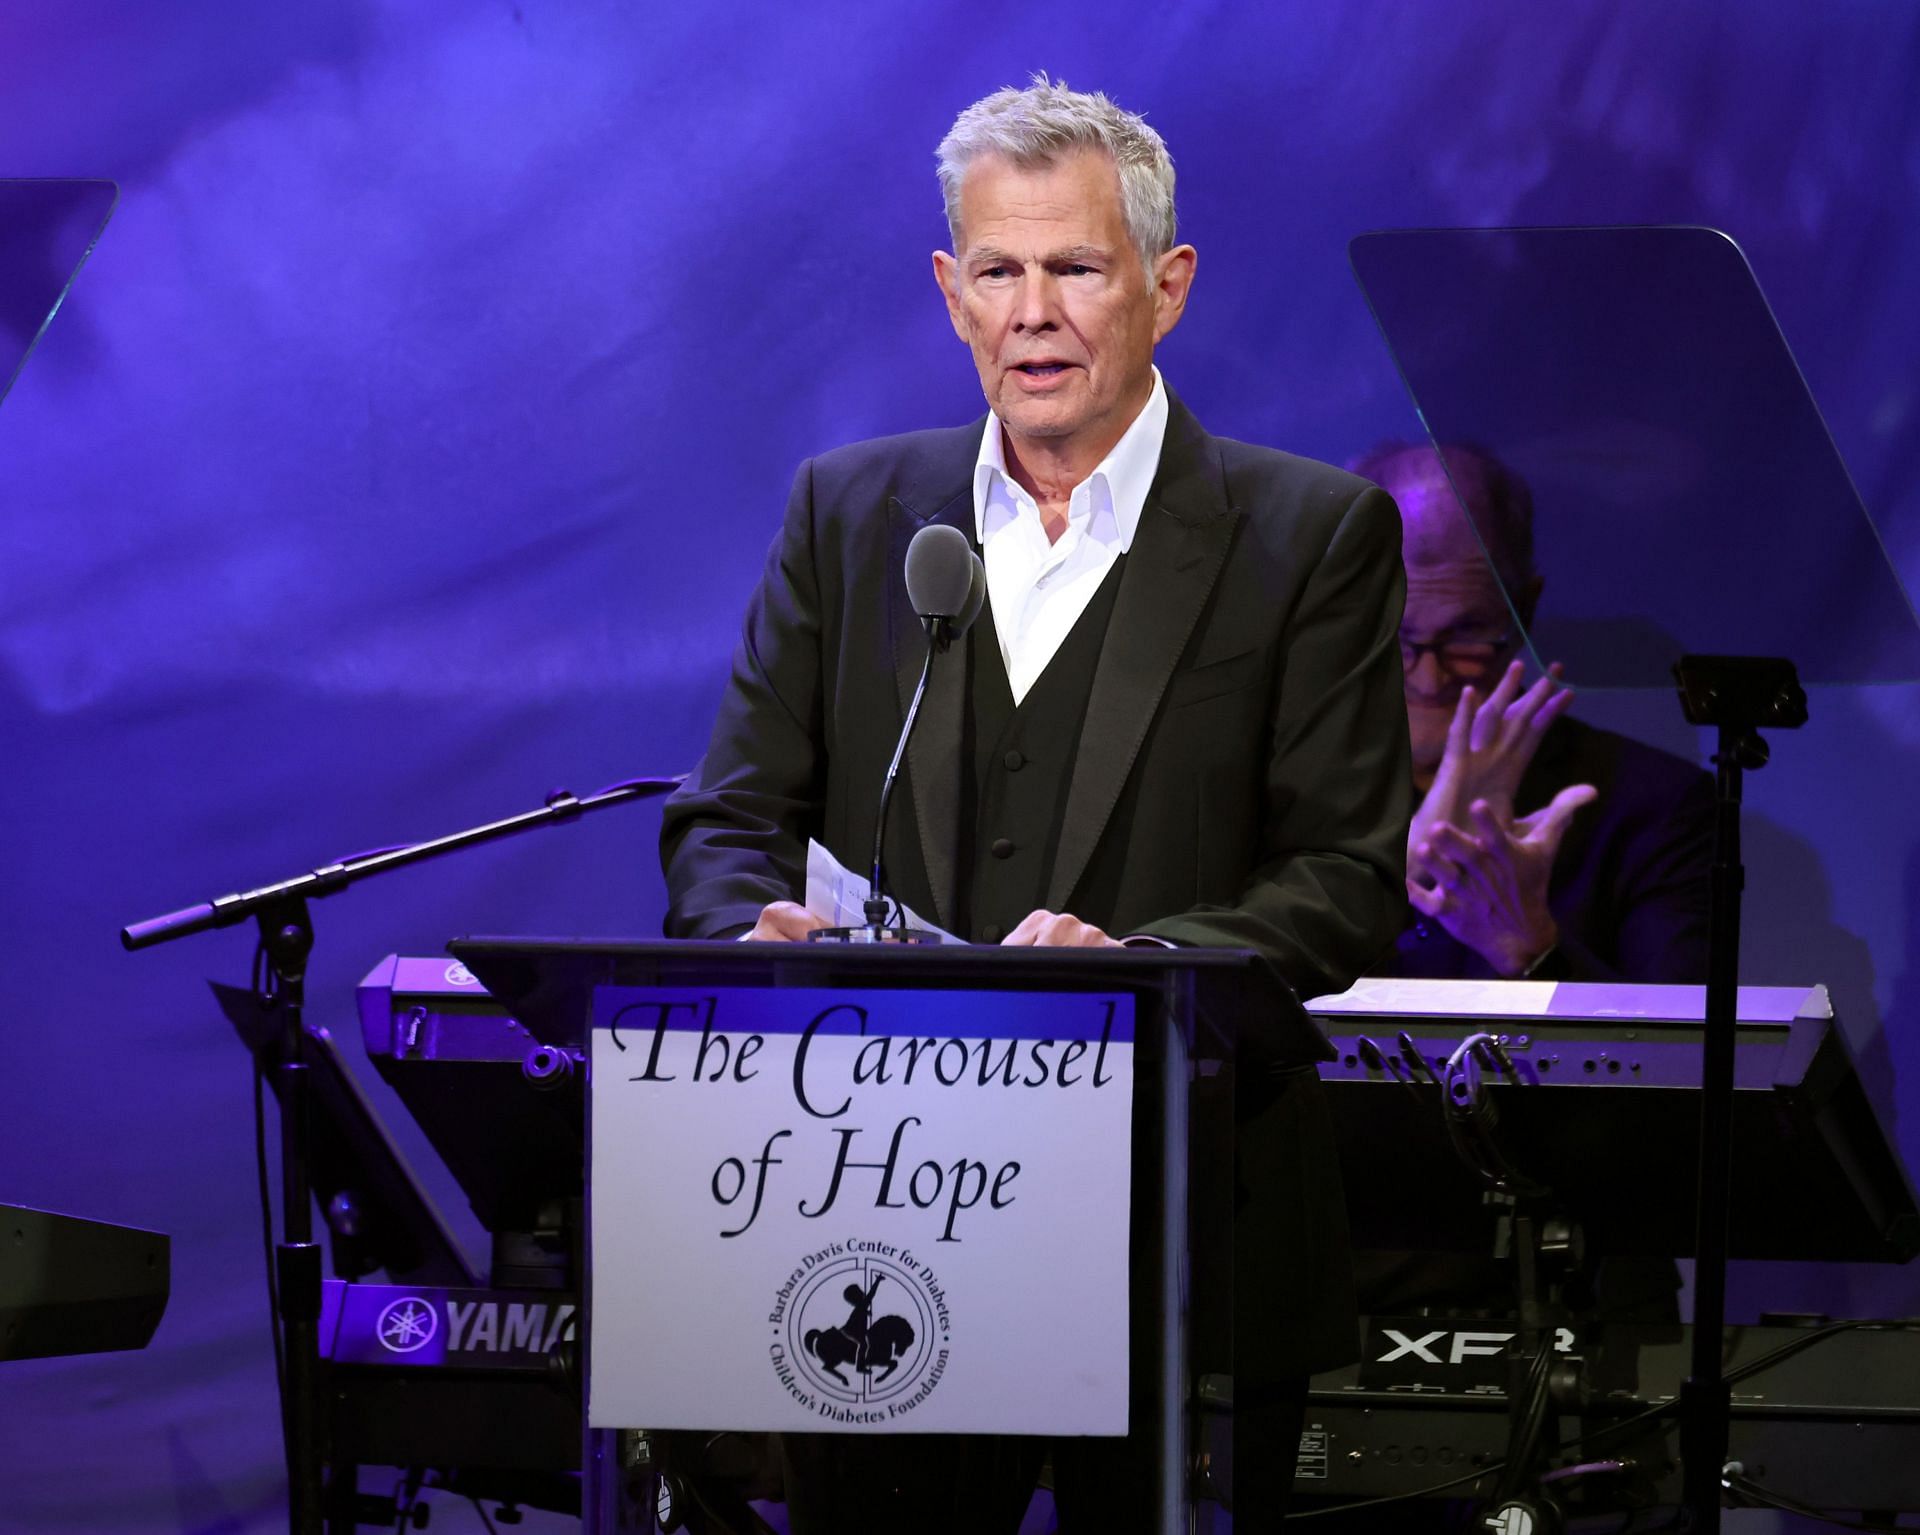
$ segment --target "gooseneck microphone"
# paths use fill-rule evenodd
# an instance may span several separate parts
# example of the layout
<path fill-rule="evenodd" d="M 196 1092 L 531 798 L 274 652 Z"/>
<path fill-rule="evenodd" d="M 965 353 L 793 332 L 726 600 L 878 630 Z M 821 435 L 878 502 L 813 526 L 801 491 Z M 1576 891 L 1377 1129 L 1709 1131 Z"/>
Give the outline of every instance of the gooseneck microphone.
<path fill-rule="evenodd" d="M 817 940 L 859 942 L 929 942 L 936 935 L 899 923 L 889 928 L 888 919 L 895 906 L 886 892 L 883 855 L 889 803 L 928 684 L 934 657 L 967 632 L 985 604 L 987 589 L 984 565 L 961 530 L 944 523 L 923 527 L 910 541 L 905 560 L 905 578 L 909 599 L 928 639 L 926 657 L 881 788 L 870 870 L 870 894 L 864 905 L 864 927 L 823 929 L 808 935 Z"/>
<path fill-rule="evenodd" d="M 977 617 L 986 596 L 985 568 L 960 529 L 944 524 L 934 524 L 921 529 L 910 542 L 905 559 L 905 581 L 910 602 L 940 651 L 964 634 Z"/>

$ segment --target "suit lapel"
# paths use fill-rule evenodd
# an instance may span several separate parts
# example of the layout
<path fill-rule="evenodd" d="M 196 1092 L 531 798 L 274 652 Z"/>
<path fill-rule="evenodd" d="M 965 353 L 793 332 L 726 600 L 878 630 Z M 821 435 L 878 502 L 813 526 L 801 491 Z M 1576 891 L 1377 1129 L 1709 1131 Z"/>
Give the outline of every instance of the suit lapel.
<path fill-rule="evenodd" d="M 907 771 L 918 834 L 935 909 L 931 918 L 944 927 L 952 927 L 958 907 L 956 873 L 966 684 L 963 647 L 956 646 L 935 661 L 907 755 Z M 959 528 L 972 544 L 975 536 L 971 473 L 984 421 L 972 434 L 964 466 L 943 465 L 932 483 L 944 487 L 925 497 L 930 511 L 911 506 L 897 497 L 889 499 L 889 623 L 891 648 L 902 722 L 926 660 L 926 639 L 906 590 L 904 569 L 907 546 L 922 528 L 938 521 Z"/>
<path fill-rule="evenodd" d="M 1215 449 L 1192 415 L 1173 398 L 1159 467 L 1129 553 L 1090 694 L 1046 902 L 1049 910 L 1065 910 L 1116 805 L 1167 686 L 1222 569 L 1239 515 L 1229 504 Z"/>

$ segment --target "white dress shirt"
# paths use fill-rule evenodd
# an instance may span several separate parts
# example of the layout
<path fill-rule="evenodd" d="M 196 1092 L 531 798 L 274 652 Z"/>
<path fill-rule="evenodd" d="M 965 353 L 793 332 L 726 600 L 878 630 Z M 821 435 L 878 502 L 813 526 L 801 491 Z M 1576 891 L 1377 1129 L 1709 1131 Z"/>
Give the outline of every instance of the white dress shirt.
<path fill-rule="evenodd" d="M 1144 407 L 1106 458 L 1070 494 L 1067 529 L 1050 543 L 1035 500 L 1007 474 L 1001 422 L 989 413 L 975 469 L 973 491 L 977 536 L 986 569 L 989 601 L 1013 698 L 1017 706 L 1045 668 L 1116 562 L 1130 547 L 1160 459 L 1168 416 L 1167 392 L 1156 368 L 1152 390 Z"/>

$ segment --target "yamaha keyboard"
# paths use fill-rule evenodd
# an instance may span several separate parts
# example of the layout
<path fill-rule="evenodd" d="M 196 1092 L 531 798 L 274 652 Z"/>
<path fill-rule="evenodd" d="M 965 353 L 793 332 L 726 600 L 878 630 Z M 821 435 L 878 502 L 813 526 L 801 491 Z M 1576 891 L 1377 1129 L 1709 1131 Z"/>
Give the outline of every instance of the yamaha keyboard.
<path fill-rule="evenodd" d="M 356 994 L 367 1055 L 435 1147 L 487 1230 L 494 1234 L 535 1232 L 550 1220 L 550 1205 L 581 1196 L 584 1113 L 579 1053 L 539 1043 L 457 960 L 389 956 L 364 977 Z"/>
<path fill-rule="evenodd" d="M 1495 1036 L 1509 1065 L 1484 1071 L 1500 1143 L 1511 1162 L 1583 1224 L 1590 1249 L 1611 1256 L 1686 1256 L 1692 1252 L 1704 1009 L 1703 987 L 1370 979 L 1308 1005 L 1339 1054 L 1320 1068 L 1336 1129 L 1356 1248 L 1453 1252 L 1490 1252 L 1493 1219 L 1482 1206 L 1482 1182 L 1451 1150 L 1439 1090 L 1420 1071 L 1439 1075 L 1452 1052 L 1476 1032 Z M 1920 1215 L 1907 1174 L 1882 1130 L 1823 987 L 1740 987 L 1736 1041 L 1731 1256 L 1756 1259 L 1905 1262 L 1920 1251 Z"/>
<path fill-rule="evenodd" d="M 522 1500 L 551 1509 L 577 1505 L 577 1492 L 566 1474 L 577 1471 L 581 1447 L 575 1297 L 564 1291 L 328 1282 L 323 1283 L 320 1348 L 332 1368 L 334 1454 L 339 1462 L 456 1467 L 490 1475 L 495 1486 L 517 1486 L 504 1478 L 515 1473 L 527 1479 L 516 1487 Z"/>

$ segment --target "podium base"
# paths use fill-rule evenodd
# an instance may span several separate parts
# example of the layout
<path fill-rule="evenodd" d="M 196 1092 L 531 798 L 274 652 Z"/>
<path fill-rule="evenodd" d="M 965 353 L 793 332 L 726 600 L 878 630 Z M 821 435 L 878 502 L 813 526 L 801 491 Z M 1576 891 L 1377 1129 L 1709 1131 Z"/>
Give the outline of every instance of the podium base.
<path fill-rule="evenodd" d="M 940 935 L 924 929 L 878 925 L 862 925 L 858 926 L 817 929 L 807 934 L 809 942 L 831 942 L 857 944 L 905 943 L 912 944 L 938 944 L 941 940 Z"/>

